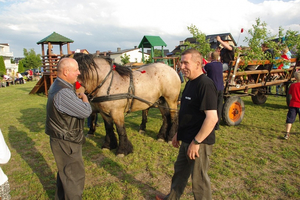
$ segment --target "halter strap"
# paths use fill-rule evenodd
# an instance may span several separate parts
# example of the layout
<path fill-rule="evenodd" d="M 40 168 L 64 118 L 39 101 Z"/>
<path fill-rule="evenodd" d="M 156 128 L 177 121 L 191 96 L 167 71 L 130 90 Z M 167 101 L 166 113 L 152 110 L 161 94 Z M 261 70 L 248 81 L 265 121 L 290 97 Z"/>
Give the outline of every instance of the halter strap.
<path fill-rule="evenodd" d="M 113 65 L 112 67 L 113 63 L 111 66 L 111 69 L 110 70 L 104 79 L 92 92 L 87 95 L 88 98 L 91 102 L 95 97 L 95 93 L 93 96 L 93 92 L 94 94 L 101 86 L 102 88 L 102 86 L 105 82 L 111 73 L 112 73 L 112 78 L 108 89 L 107 94 L 109 94 L 112 83 L 113 75 L 112 70 L 113 72 Z"/>

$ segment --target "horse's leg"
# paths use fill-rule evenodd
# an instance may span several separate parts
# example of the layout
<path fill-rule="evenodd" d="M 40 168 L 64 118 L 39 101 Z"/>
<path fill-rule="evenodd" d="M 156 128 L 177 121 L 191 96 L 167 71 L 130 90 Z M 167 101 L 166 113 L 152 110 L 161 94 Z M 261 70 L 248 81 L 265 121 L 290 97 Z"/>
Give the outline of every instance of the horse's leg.
<path fill-rule="evenodd" d="M 172 139 L 177 132 L 178 128 L 178 119 L 177 106 L 177 102 L 175 107 L 171 107 L 169 111 L 170 111 L 170 116 L 171 120 L 170 127 L 169 131 L 167 135 L 167 139 L 168 141 L 172 141 Z"/>
<path fill-rule="evenodd" d="M 113 114 L 114 123 L 115 123 L 119 138 L 119 146 L 116 152 L 117 155 L 121 157 L 133 152 L 133 146 L 131 142 L 129 140 L 127 136 L 125 127 L 124 122 L 124 113 L 119 111 Z"/>
<path fill-rule="evenodd" d="M 113 125 L 113 121 L 111 117 L 103 114 L 101 114 L 103 118 L 104 123 L 106 132 L 105 139 L 105 141 L 103 145 L 102 144 L 102 149 L 116 149 L 118 146 L 116 135 L 115 136 Z"/>
<path fill-rule="evenodd" d="M 177 104 L 178 106 L 177 98 L 176 100 L 170 101 L 166 103 L 168 105 L 168 109 L 164 111 L 169 112 L 165 115 L 169 116 L 168 127 L 167 135 L 166 136 L 166 140 L 171 143 L 172 139 L 177 132 L 178 126 L 178 119 Z"/>
<path fill-rule="evenodd" d="M 165 100 L 164 98 L 160 98 L 159 103 L 159 109 L 162 115 L 163 122 L 161 127 L 157 136 L 159 142 L 160 141 L 168 141 L 167 138 L 167 133 L 169 128 L 168 124 L 170 124 L 170 118 L 168 105 Z"/>
<path fill-rule="evenodd" d="M 139 133 L 145 133 L 146 126 L 148 113 L 150 108 L 147 109 L 142 111 L 142 121 L 139 128 Z"/>
<path fill-rule="evenodd" d="M 89 116 L 88 121 L 88 125 L 89 129 L 87 137 L 90 136 L 94 135 L 94 134 L 96 130 L 96 124 L 95 126 L 96 117 L 97 113 L 93 113 Z"/>

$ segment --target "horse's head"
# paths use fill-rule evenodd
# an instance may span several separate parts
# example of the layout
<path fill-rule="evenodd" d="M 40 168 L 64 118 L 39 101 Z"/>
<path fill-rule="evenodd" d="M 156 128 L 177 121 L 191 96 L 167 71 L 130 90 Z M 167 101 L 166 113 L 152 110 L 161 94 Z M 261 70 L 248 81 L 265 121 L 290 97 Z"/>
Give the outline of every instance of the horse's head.
<path fill-rule="evenodd" d="M 98 82 L 99 76 L 98 78 L 97 67 L 98 67 L 94 60 L 94 56 L 92 54 L 76 53 L 70 56 L 70 57 L 74 58 L 77 62 L 79 67 L 80 75 L 78 76 L 78 80 L 84 88 L 85 88 L 86 92 L 91 92 L 91 91 L 94 86 L 93 82 Z"/>

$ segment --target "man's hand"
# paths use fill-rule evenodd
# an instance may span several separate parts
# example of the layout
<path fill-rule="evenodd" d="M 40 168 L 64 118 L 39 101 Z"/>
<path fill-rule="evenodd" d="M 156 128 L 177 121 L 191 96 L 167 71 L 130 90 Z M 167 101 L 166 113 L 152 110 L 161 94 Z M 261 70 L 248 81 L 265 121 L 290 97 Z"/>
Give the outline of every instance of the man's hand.
<path fill-rule="evenodd" d="M 196 157 L 199 157 L 199 151 L 200 145 L 194 144 L 193 140 L 189 146 L 187 153 L 187 154 L 191 160 L 195 160 Z"/>
<path fill-rule="evenodd" d="M 172 139 L 172 143 L 173 147 L 178 148 L 180 147 L 180 143 L 177 139 L 177 132 Z"/>
<path fill-rule="evenodd" d="M 87 96 L 82 92 L 78 93 L 77 94 L 78 98 L 82 99 L 83 102 L 89 102 Z"/>

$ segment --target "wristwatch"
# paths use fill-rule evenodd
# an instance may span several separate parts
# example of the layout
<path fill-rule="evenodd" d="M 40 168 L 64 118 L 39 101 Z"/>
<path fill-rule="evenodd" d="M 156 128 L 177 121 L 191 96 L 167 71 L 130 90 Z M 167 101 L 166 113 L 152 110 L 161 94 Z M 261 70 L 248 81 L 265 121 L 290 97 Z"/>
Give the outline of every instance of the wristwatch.
<path fill-rule="evenodd" d="M 194 144 L 198 145 L 202 143 L 198 142 L 194 137 L 193 142 L 194 140 Z"/>

